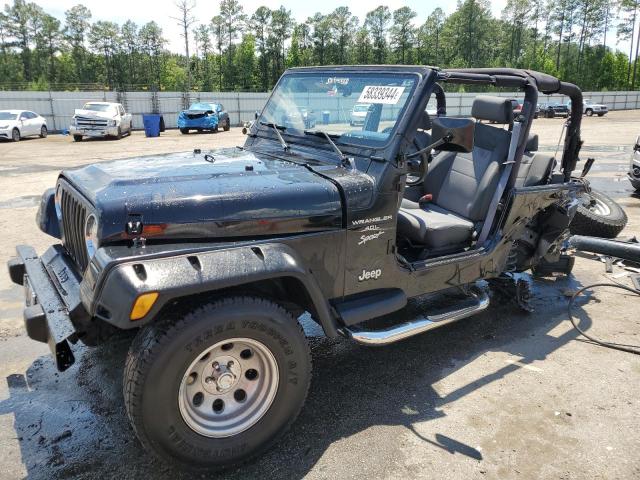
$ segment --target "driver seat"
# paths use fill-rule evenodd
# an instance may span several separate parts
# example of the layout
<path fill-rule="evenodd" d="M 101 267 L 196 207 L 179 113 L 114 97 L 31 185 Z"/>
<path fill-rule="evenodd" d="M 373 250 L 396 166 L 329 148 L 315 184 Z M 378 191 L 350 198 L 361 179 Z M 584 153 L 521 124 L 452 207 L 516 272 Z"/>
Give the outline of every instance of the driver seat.
<path fill-rule="evenodd" d="M 507 156 L 511 135 L 511 131 L 479 122 L 483 120 L 511 126 L 513 122 L 513 108 L 509 99 L 500 97 L 478 96 L 472 105 L 472 115 L 476 120 L 473 152 L 465 153 L 440 151 L 434 156 L 422 188 L 411 188 L 406 191 L 399 210 L 398 221 L 398 233 L 414 243 L 435 252 L 459 250 L 469 246 L 485 218 Z M 432 194 L 431 202 L 419 204 L 418 199 L 425 194 Z"/>

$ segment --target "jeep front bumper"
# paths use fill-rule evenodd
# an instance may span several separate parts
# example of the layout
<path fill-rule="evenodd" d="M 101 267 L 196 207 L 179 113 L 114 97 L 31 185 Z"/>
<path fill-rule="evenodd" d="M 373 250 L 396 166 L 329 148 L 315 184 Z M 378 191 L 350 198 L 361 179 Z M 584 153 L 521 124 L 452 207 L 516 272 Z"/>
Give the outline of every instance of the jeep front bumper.
<path fill-rule="evenodd" d="M 72 365 L 75 359 L 68 342 L 76 343 L 77 338 L 72 318 L 88 317 L 80 298 L 80 282 L 72 266 L 72 262 L 60 244 L 52 246 L 39 258 L 32 246 L 17 246 L 18 256 L 8 262 L 10 276 L 13 282 L 24 286 L 25 294 L 24 322 L 28 336 L 32 339 L 49 345 L 59 371 L 64 371 Z"/>

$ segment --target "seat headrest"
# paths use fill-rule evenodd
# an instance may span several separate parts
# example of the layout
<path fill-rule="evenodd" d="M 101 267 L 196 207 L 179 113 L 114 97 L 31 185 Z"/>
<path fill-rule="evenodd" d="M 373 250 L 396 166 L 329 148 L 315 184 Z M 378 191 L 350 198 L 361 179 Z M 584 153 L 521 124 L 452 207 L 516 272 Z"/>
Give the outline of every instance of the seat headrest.
<path fill-rule="evenodd" d="M 537 134 L 532 134 L 534 135 L 529 135 L 527 142 L 525 146 L 525 151 L 534 152 L 532 151 L 537 151 L 539 147 L 539 138 Z"/>
<path fill-rule="evenodd" d="M 513 124 L 513 107 L 509 98 L 480 95 L 475 98 L 473 103 L 471 115 L 477 119 L 493 121 L 502 124 Z"/>
<path fill-rule="evenodd" d="M 422 114 L 418 128 L 426 131 L 431 129 L 432 127 L 432 123 L 429 115 L 425 110 Z"/>

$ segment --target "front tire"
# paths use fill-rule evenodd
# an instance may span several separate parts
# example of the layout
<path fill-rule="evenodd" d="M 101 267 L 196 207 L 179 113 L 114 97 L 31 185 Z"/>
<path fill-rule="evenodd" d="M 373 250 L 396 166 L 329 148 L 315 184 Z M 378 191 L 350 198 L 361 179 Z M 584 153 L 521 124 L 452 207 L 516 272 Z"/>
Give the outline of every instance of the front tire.
<path fill-rule="evenodd" d="M 236 296 L 195 308 L 181 319 L 167 318 L 142 329 L 132 344 L 127 357 L 124 375 L 124 398 L 129 419 L 142 445 L 162 460 L 177 462 L 183 467 L 197 470 L 223 468 L 245 461 L 265 450 L 282 435 L 296 418 L 306 398 L 311 374 L 310 351 L 301 327 L 292 314 L 271 300 L 255 297 Z"/>
<path fill-rule="evenodd" d="M 73 135 L 73 141 L 76 142 L 81 142 L 83 138 L 83 136 L 81 135 Z"/>
<path fill-rule="evenodd" d="M 569 228 L 572 234 L 593 236 L 603 238 L 615 238 L 626 226 L 628 219 L 626 214 L 620 205 L 606 195 L 593 189 L 590 193 L 583 194 L 584 203 L 579 206 Z"/>
<path fill-rule="evenodd" d="M 181 133 L 182 134 L 189 134 L 189 129 L 187 128 L 181 128 L 179 129 Z"/>
<path fill-rule="evenodd" d="M 12 141 L 16 142 L 20 141 L 21 137 L 19 130 L 16 128 L 15 127 L 12 131 Z"/>
<path fill-rule="evenodd" d="M 586 116 L 593 116 L 593 112 L 594 113 L 592 109 L 587 109 L 585 112 Z"/>
<path fill-rule="evenodd" d="M 228 118 L 224 124 L 223 129 L 225 131 L 229 131 L 230 129 L 230 121 Z"/>

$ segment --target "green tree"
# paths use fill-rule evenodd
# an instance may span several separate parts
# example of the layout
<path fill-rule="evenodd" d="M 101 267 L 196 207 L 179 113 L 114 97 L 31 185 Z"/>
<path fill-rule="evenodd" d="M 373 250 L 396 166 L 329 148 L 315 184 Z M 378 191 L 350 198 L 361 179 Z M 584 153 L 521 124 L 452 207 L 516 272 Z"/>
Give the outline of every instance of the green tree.
<path fill-rule="evenodd" d="M 279 76 L 286 67 L 286 56 L 285 49 L 286 41 L 290 38 L 294 24 L 290 11 L 281 6 L 279 9 L 272 11 L 271 20 L 271 30 L 273 38 L 272 46 L 275 54 L 276 72 L 277 70 Z M 274 78 L 274 83 L 278 79 Z"/>
<path fill-rule="evenodd" d="M 162 30 L 159 25 L 152 21 L 142 26 L 139 31 L 140 49 L 145 55 L 145 66 L 143 70 L 146 74 L 145 83 L 151 85 L 151 89 L 158 90 L 162 88 L 162 74 L 164 65 L 163 54 L 164 47 L 167 42 L 163 35 Z"/>
<path fill-rule="evenodd" d="M 348 7 L 338 7 L 330 16 L 330 28 L 332 36 L 335 40 L 337 51 L 336 62 L 339 64 L 343 64 L 347 63 L 347 50 L 353 37 L 353 32 L 356 31 L 358 24 L 358 19 L 352 15 Z"/>
<path fill-rule="evenodd" d="M 267 42 L 269 34 L 268 30 L 271 19 L 271 10 L 264 6 L 260 6 L 249 19 L 249 27 L 254 34 L 256 46 L 259 56 L 258 60 L 259 64 L 261 85 L 262 89 L 266 91 L 269 87 L 269 69 L 268 46 Z"/>
<path fill-rule="evenodd" d="M 115 68 L 113 60 L 119 45 L 119 29 L 118 25 L 112 22 L 104 21 L 98 21 L 91 26 L 89 33 L 89 42 L 94 51 L 103 55 L 106 83 L 110 88 L 114 86 Z"/>
<path fill-rule="evenodd" d="M 395 50 L 399 63 L 404 64 L 413 62 L 407 62 L 411 46 L 415 40 L 415 29 L 412 23 L 414 18 L 418 15 L 408 7 L 402 7 L 393 12 L 393 24 L 390 30 L 391 39 L 391 43 Z"/>
<path fill-rule="evenodd" d="M 366 14 L 365 24 L 369 31 L 373 40 L 373 56 L 375 63 L 382 64 L 385 62 L 387 55 L 387 32 L 391 18 L 391 14 L 388 7 L 384 6 L 379 6 L 374 10 Z"/>
<path fill-rule="evenodd" d="M 308 19 L 308 22 L 311 26 L 311 36 L 314 46 L 315 60 L 318 65 L 324 65 L 328 63 L 328 48 L 332 35 L 332 21 L 331 17 L 322 14 L 318 12 L 312 17 Z"/>
<path fill-rule="evenodd" d="M 140 40 L 138 34 L 138 27 L 132 20 L 128 20 L 121 26 L 121 43 L 123 51 L 122 52 L 125 56 L 125 61 L 127 66 L 126 73 L 126 80 L 128 84 L 135 84 L 138 80 L 138 76 L 140 49 Z"/>
<path fill-rule="evenodd" d="M 370 37 L 370 33 L 366 25 L 362 25 L 356 32 L 355 37 L 355 57 L 356 63 L 362 64 L 366 64 L 371 63 L 371 51 L 372 49 Z"/>
<path fill-rule="evenodd" d="M 90 27 L 91 12 L 84 5 L 76 5 L 65 12 L 65 26 L 63 32 L 71 46 L 72 51 L 71 55 L 75 68 L 75 75 L 76 81 L 84 82 L 88 82 L 90 79 L 91 72 L 86 69 L 86 48 L 85 43 Z"/>
<path fill-rule="evenodd" d="M 440 40 L 446 17 L 442 9 L 438 6 L 427 18 L 425 22 L 419 29 L 417 35 L 417 41 L 420 59 L 427 64 L 438 65 L 442 56 L 440 52 L 441 47 Z"/>

